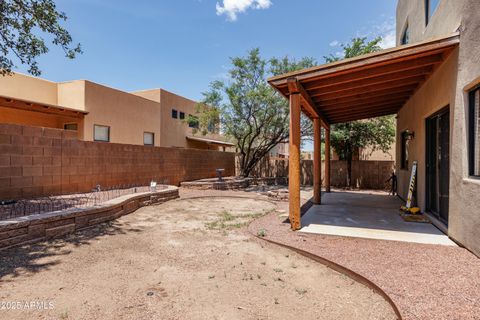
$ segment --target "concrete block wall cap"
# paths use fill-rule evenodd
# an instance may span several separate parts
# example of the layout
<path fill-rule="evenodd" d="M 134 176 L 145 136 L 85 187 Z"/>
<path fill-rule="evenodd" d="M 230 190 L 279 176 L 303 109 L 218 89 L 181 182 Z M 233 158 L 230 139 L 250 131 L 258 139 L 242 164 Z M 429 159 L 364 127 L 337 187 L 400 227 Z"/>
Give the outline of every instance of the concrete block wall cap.
<path fill-rule="evenodd" d="M 154 192 L 149 192 L 126 195 L 106 202 L 100 205 L 84 208 L 73 208 L 45 213 L 26 216 L 0 221 L 0 231 L 6 231 L 11 229 L 20 227 L 20 224 L 27 226 L 73 217 L 88 215 L 101 212 L 107 210 L 111 210 L 121 206 L 126 202 L 130 200 L 147 196 L 161 195 L 167 193 L 178 190 L 178 187 L 174 186 L 168 186 L 167 188 Z"/>

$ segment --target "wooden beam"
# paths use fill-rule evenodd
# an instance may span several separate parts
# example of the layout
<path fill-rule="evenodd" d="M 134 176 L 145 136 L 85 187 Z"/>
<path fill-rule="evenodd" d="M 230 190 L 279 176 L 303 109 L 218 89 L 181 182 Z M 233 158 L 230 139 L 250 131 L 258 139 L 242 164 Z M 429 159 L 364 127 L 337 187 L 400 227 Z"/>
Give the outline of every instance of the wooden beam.
<path fill-rule="evenodd" d="M 330 157 L 330 152 L 331 154 L 330 145 L 330 124 L 325 130 L 325 188 L 327 193 L 331 192 L 330 182 L 331 184 L 331 178 Z"/>
<path fill-rule="evenodd" d="M 385 64 L 397 61 L 404 61 L 444 52 L 452 51 L 459 45 L 459 32 L 446 37 L 400 46 L 393 48 L 340 61 L 302 70 L 288 73 L 270 78 L 268 81 L 274 86 L 279 86 L 289 77 L 296 77 L 300 80 L 324 77 L 332 73 L 340 73 L 346 70 L 367 68 L 373 64 Z"/>
<path fill-rule="evenodd" d="M 322 87 L 316 90 L 308 90 L 309 93 L 312 98 L 319 96 L 331 94 L 349 92 L 357 89 L 368 90 L 372 88 L 376 88 L 379 86 L 383 88 L 387 88 L 393 84 L 397 84 L 400 82 L 417 82 L 422 80 L 427 75 L 433 71 L 432 65 L 418 69 L 401 71 L 394 74 L 376 76 L 368 79 L 363 79 L 358 81 L 354 81 L 342 84 L 338 84 L 331 86 Z"/>
<path fill-rule="evenodd" d="M 289 217 L 292 230 L 299 230 L 301 226 L 300 216 L 301 218 L 300 207 L 301 202 L 300 197 L 300 169 L 301 171 L 300 162 L 300 125 L 301 103 L 301 95 L 298 93 L 290 93 L 289 99 L 290 103 L 290 125 L 289 148 Z"/>
<path fill-rule="evenodd" d="M 313 163 L 314 187 L 313 202 L 316 204 L 321 204 L 321 161 L 322 163 L 321 154 L 321 135 L 322 125 L 320 119 L 313 119 L 314 137 L 314 150 Z"/>
<path fill-rule="evenodd" d="M 344 106 L 331 106 L 328 108 L 324 108 L 324 112 L 330 116 L 331 115 L 335 115 L 339 113 L 343 114 L 347 114 L 353 110 L 357 111 L 362 110 L 366 110 L 375 108 L 380 107 L 394 105 L 401 105 L 405 104 L 406 100 L 404 97 L 397 99 L 384 102 L 384 101 L 376 103 L 371 103 L 363 105 L 357 106 L 348 105 Z"/>
<path fill-rule="evenodd" d="M 310 97 L 298 80 L 294 78 L 288 78 L 287 81 L 290 94 L 296 93 L 300 94 L 302 101 L 302 105 L 306 112 L 312 115 L 312 118 L 318 118 L 322 121 L 324 126 L 329 124 L 328 120 L 319 109 Z"/>
<path fill-rule="evenodd" d="M 398 111 L 400 107 L 401 109 L 402 104 L 398 102 L 396 103 L 392 103 L 379 106 L 365 108 L 357 109 L 353 109 L 346 111 L 341 111 L 333 112 L 329 113 L 329 117 L 334 118 L 338 118 L 343 116 L 347 116 L 360 114 L 364 113 L 365 114 L 378 111 L 389 111 L 393 109 Z"/>
<path fill-rule="evenodd" d="M 326 78 L 317 80 L 313 78 L 305 80 L 304 87 L 307 91 L 309 91 L 327 86 L 332 86 L 350 82 L 373 78 L 385 75 L 393 76 L 397 73 L 401 71 L 419 69 L 423 67 L 442 63 L 443 59 L 442 55 L 434 55 L 407 61 L 393 63 L 386 65 L 381 65 L 371 66 L 369 69 L 360 71 L 352 70 L 347 73 L 337 74 L 333 74 Z"/>
<path fill-rule="evenodd" d="M 381 90 L 374 92 L 363 93 L 359 93 L 349 96 L 337 98 L 331 98 L 327 100 L 321 100 L 320 105 L 324 107 L 328 105 L 334 105 L 351 102 L 361 101 L 365 99 L 376 98 L 382 98 L 388 96 L 397 95 L 406 93 L 411 94 L 418 86 L 418 84 L 411 84 L 411 85 L 399 87 L 394 89 Z"/>
<path fill-rule="evenodd" d="M 340 92 L 328 93 L 314 97 L 323 101 L 331 100 L 338 98 L 345 98 L 354 96 L 358 97 L 359 95 L 372 94 L 382 93 L 387 92 L 395 92 L 401 90 L 405 87 L 415 87 L 419 85 L 421 81 L 423 81 L 427 78 L 424 76 L 420 76 L 412 78 L 403 81 L 395 81 L 362 88 L 358 88 Z"/>
<path fill-rule="evenodd" d="M 399 111 L 397 110 L 392 109 L 391 111 L 386 110 L 382 111 L 374 112 L 366 114 L 366 113 L 361 114 L 357 114 L 347 115 L 343 117 L 335 117 L 332 123 L 342 123 L 354 121 L 359 120 L 368 119 L 383 116 L 391 115 L 395 114 Z"/>
<path fill-rule="evenodd" d="M 407 100 L 411 97 L 413 90 L 408 92 L 403 92 L 396 94 L 387 95 L 379 97 L 375 97 L 362 99 L 358 99 L 353 101 L 340 102 L 336 103 L 332 102 L 329 102 L 325 104 L 320 104 L 322 108 L 335 108 L 346 107 L 361 106 L 366 105 L 366 106 L 374 104 L 383 103 L 387 103 L 391 101 L 403 99 Z"/>

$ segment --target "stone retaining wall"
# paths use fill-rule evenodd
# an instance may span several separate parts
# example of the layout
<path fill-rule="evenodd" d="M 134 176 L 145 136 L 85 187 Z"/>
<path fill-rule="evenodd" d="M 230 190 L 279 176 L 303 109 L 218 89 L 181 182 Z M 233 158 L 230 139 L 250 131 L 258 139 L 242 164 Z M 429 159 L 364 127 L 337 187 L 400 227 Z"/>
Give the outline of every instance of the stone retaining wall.
<path fill-rule="evenodd" d="M 11 246 L 42 241 L 58 237 L 108 221 L 112 220 L 131 213 L 144 206 L 162 203 L 179 197 L 178 187 L 170 186 L 166 189 L 151 193 L 150 192 L 123 196 L 106 202 L 101 205 L 85 209 L 72 209 L 42 214 L 32 215 L 8 220 L 0 221 L 0 250 Z"/>

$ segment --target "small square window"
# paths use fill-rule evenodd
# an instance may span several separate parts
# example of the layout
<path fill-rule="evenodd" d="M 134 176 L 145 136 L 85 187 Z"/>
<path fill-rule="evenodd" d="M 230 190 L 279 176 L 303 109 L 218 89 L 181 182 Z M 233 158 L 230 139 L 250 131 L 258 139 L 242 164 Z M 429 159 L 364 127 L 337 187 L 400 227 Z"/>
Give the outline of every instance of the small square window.
<path fill-rule="evenodd" d="M 180 118 L 181 120 L 185 119 L 185 113 L 184 112 L 180 112 Z"/>
<path fill-rule="evenodd" d="M 178 111 L 174 109 L 172 109 L 172 118 L 177 119 L 178 117 Z"/>
<path fill-rule="evenodd" d="M 66 123 L 68 124 L 64 124 L 64 129 L 67 130 L 78 131 L 78 124 L 76 123 Z"/>
<path fill-rule="evenodd" d="M 94 141 L 109 142 L 110 140 L 110 126 L 94 125 Z"/>
<path fill-rule="evenodd" d="M 144 132 L 144 145 L 154 146 L 154 133 L 150 132 Z"/>

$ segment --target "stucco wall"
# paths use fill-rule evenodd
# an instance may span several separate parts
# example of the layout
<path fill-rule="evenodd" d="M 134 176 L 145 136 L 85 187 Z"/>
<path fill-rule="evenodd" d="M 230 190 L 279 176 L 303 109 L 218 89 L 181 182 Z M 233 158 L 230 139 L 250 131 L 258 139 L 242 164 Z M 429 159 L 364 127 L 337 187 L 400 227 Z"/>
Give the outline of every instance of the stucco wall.
<path fill-rule="evenodd" d="M 397 148 L 396 152 L 397 156 L 397 163 L 400 163 L 401 151 L 401 133 L 406 130 L 413 131 L 415 135 L 414 139 L 409 142 L 408 152 L 409 156 L 409 166 L 407 170 L 403 169 L 398 165 L 397 172 L 398 179 L 399 195 L 406 199 L 411 171 L 413 161 L 418 161 L 417 178 L 417 198 L 419 207 L 425 211 L 425 175 L 426 171 L 425 156 L 426 145 L 425 122 L 427 118 L 449 105 L 452 111 L 455 98 L 455 89 L 458 59 L 458 50 L 453 53 L 450 56 L 408 102 L 403 107 L 398 114 L 397 119 Z"/>
<path fill-rule="evenodd" d="M 461 25 L 463 8 L 470 2 L 472 6 L 476 0 L 441 0 L 435 12 L 426 26 L 425 16 L 425 0 L 399 0 L 397 5 L 396 22 L 397 45 L 400 45 L 400 41 L 408 21 L 409 31 L 410 43 L 418 42 L 432 38 L 448 35 L 456 31 Z"/>
<path fill-rule="evenodd" d="M 204 138 L 219 140 L 223 141 L 224 139 L 220 134 L 208 134 L 204 136 L 196 132 L 180 119 L 180 112 L 185 112 L 185 118 L 187 118 L 189 114 L 194 115 L 196 114 L 196 102 L 163 89 L 150 89 L 131 93 L 160 103 L 161 107 L 161 135 L 162 137 L 161 146 L 166 147 L 180 147 L 185 148 L 208 149 L 219 150 L 220 148 L 214 145 L 208 145 L 202 142 L 188 141 L 185 136 L 198 136 Z M 172 118 L 172 109 L 178 110 L 177 119 Z"/>
<path fill-rule="evenodd" d="M 442 0 L 427 27 L 425 27 L 424 0 L 400 0 L 398 5 L 397 18 L 397 35 L 399 39 L 403 31 L 405 20 L 409 21 L 411 42 L 421 41 L 436 36 L 447 35 L 459 29 L 460 34 L 460 42 L 459 47 L 400 111 L 398 120 L 397 133 L 407 128 L 415 132 L 415 137 L 410 146 L 410 160 L 419 160 L 418 185 L 418 198 L 421 208 L 425 209 L 425 118 L 449 104 L 450 108 L 450 194 L 448 232 L 450 236 L 480 256 L 480 238 L 477 233 L 480 228 L 480 180 L 468 177 L 468 142 L 467 138 L 468 130 L 468 94 L 466 89 L 475 84 L 475 79 L 480 79 L 480 2 L 476 0 L 458 0 L 452 1 Z M 408 177 L 408 173 L 399 171 L 399 190 L 405 196 Z M 400 153 L 397 145 L 397 162 L 399 161 Z"/>
<path fill-rule="evenodd" d="M 150 100 L 124 92 L 87 81 L 77 81 L 77 86 L 84 86 L 85 102 L 85 110 L 89 114 L 85 117 L 84 126 L 84 139 L 88 141 L 94 141 L 93 130 L 95 124 L 100 125 L 110 126 L 110 142 L 115 143 L 119 143 L 143 145 L 143 132 L 153 132 L 155 135 L 155 146 L 160 146 L 160 108 L 158 104 Z"/>
<path fill-rule="evenodd" d="M 57 84 L 54 82 L 18 73 L 6 76 L 0 76 L 0 96 L 3 96 L 23 100 L 53 105 L 57 105 Z"/>

